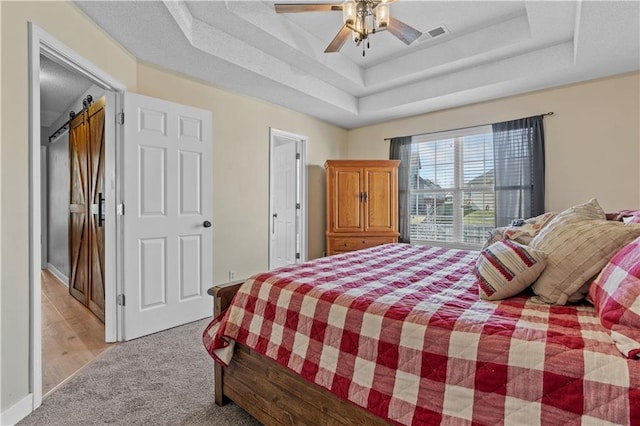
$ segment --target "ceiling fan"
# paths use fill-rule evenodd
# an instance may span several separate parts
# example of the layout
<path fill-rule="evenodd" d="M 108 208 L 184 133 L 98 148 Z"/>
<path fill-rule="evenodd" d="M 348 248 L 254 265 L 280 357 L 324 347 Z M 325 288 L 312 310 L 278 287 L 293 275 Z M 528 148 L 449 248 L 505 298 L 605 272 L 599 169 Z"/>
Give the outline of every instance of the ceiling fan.
<path fill-rule="evenodd" d="M 399 20 L 392 17 L 389 11 L 389 4 L 398 0 L 347 0 L 339 4 L 315 3 L 280 3 L 274 5 L 276 13 L 324 12 L 331 11 L 342 11 L 344 24 L 332 41 L 325 49 L 325 53 L 338 52 L 351 35 L 357 46 L 366 41 L 366 47 L 369 48 L 369 35 L 381 31 L 387 30 L 393 35 L 408 45 L 421 36 L 421 32 Z M 363 43 L 363 56 L 365 56 L 365 47 Z"/>

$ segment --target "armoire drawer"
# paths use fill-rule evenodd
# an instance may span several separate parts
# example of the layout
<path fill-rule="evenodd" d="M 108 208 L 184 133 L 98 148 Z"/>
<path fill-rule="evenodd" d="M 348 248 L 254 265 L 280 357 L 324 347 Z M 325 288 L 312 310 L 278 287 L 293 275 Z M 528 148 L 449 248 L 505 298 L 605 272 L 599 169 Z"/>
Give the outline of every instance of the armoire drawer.
<path fill-rule="evenodd" d="M 334 238 L 330 239 L 330 252 L 346 252 L 363 249 L 385 244 L 397 242 L 397 237 L 344 237 L 342 238 Z"/>

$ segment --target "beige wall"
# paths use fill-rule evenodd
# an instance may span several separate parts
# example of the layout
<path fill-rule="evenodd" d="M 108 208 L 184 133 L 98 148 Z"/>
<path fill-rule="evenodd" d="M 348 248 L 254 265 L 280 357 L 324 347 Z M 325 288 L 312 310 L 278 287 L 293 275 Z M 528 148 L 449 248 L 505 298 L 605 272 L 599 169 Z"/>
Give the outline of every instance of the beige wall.
<path fill-rule="evenodd" d="M 138 67 L 138 93 L 213 111 L 213 177 L 214 283 L 228 281 L 228 271 L 235 271 L 239 279 L 268 268 L 269 186 L 269 127 L 303 135 L 309 138 L 307 149 L 309 231 L 308 252 L 310 258 L 320 257 L 324 249 L 325 210 L 324 205 L 324 162 L 328 159 L 346 157 L 346 131 L 305 115 L 252 98 L 234 94 L 140 63 Z"/>
<path fill-rule="evenodd" d="M 388 158 L 389 145 L 385 138 L 446 130 L 455 128 L 502 121 L 554 111 L 556 115 L 545 118 L 546 167 L 547 175 L 546 209 L 551 210 L 561 210 L 594 197 L 598 199 L 605 210 L 640 207 L 640 73 L 633 73 L 561 87 L 458 108 L 441 111 L 356 129 L 349 132 L 347 156 L 352 159 L 377 159 Z"/>
<path fill-rule="evenodd" d="M 121 82 L 131 91 L 211 110 L 213 114 L 214 140 L 213 159 L 214 195 L 214 283 L 226 281 L 231 270 L 241 277 L 266 269 L 268 260 L 268 184 L 269 126 L 308 136 L 309 206 L 309 257 L 322 255 L 324 230 L 323 164 L 327 158 L 340 158 L 346 155 L 347 131 L 296 112 L 247 97 L 232 94 L 147 65 L 141 64 L 88 19 L 72 4 L 65 2 L 13 2 L 1 1 L 2 66 L 1 121 L 0 157 L 1 173 L 0 217 L 1 277 L 1 366 L 0 411 L 4 411 L 29 394 L 29 199 L 29 159 L 27 21 L 32 22 Z"/>

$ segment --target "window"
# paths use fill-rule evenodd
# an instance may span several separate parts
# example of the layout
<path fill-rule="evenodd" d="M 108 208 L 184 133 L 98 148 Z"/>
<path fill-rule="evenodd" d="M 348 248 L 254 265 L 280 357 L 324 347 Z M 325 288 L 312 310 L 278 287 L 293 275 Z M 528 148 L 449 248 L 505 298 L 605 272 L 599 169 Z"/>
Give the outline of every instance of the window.
<path fill-rule="evenodd" d="M 495 227 L 495 193 L 493 135 L 491 125 L 460 130 L 412 136 L 409 177 L 409 201 L 410 237 L 412 243 L 425 243 L 443 245 L 476 247 L 485 242 L 489 230 Z"/>

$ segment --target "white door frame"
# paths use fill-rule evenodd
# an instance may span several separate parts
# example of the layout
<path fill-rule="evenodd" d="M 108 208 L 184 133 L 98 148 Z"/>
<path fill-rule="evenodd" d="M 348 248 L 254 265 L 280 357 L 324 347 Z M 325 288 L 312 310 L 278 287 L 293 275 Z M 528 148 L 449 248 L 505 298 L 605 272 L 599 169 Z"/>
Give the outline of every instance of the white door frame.
<path fill-rule="evenodd" d="M 307 245 L 308 237 L 308 222 L 307 207 L 308 203 L 307 172 L 307 156 L 306 151 L 307 147 L 308 137 L 270 127 L 269 132 L 270 151 L 269 160 L 269 225 L 268 264 L 269 270 L 273 269 L 271 262 L 271 237 L 273 230 L 273 222 L 272 217 L 274 212 L 273 205 L 274 159 L 275 137 L 281 137 L 298 140 L 300 141 L 300 153 L 299 174 L 297 180 L 297 185 L 300 190 L 300 219 L 299 223 L 300 239 L 299 254 L 300 252 L 300 262 L 307 261 L 308 251 Z"/>
<path fill-rule="evenodd" d="M 41 188 L 41 227 L 42 225 L 41 233 L 42 237 L 41 242 L 41 269 L 47 268 L 48 264 L 48 221 L 47 219 L 49 214 L 48 211 L 47 199 L 49 182 L 48 184 L 48 146 L 40 145 L 40 154 L 41 162 L 40 160 L 41 174 L 40 178 Z"/>
<path fill-rule="evenodd" d="M 111 342 L 120 338 L 117 326 L 120 322 L 116 302 L 117 286 L 121 284 L 118 279 L 120 275 L 116 244 L 120 227 L 116 213 L 116 201 L 120 194 L 119 181 L 116 177 L 116 171 L 121 169 L 117 156 L 119 152 L 118 144 L 122 141 L 120 129 L 116 129 L 115 120 L 116 111 L 120 111 L 122 95 L 126 88 L 124 84 L 109 75 L 33 23 L 28 22 L 29 40 L 29 164 L 30 168 L 29 183 L 29 277 L 30 299 L 30 390 L 33 410 L 40 406 L 42 401 L 42 379 L 41 276 L 41 196 L 42 190 L 40 182 L 41 167 L 40 148 L 41 141 L 40 122 L 40 55 L 42 54 L 72 69 L 108 92 L 105 113 L 105 221 L 114 225 L 105 234 L 105 272 L 112 271 L 105 276 L 105 340 Z"/>

